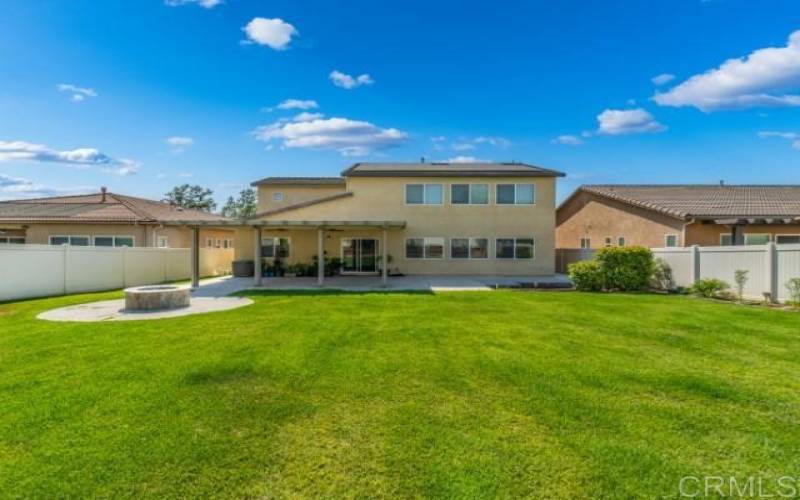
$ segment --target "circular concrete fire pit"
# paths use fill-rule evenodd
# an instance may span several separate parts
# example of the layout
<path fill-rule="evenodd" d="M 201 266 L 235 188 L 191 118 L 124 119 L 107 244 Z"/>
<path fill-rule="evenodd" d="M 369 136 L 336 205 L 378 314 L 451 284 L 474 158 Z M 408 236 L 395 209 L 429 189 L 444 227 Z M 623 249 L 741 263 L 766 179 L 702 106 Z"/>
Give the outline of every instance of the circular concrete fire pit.
<path fill-rule="evenodd" d="M 148 311 L 172 309 L 187 307 L 190 305 L 190 289 L 186 287 L 182 287 L 171 285 L 152 285 L 128 288 L 124 290 L 125 298 L 125 311 Z"/>

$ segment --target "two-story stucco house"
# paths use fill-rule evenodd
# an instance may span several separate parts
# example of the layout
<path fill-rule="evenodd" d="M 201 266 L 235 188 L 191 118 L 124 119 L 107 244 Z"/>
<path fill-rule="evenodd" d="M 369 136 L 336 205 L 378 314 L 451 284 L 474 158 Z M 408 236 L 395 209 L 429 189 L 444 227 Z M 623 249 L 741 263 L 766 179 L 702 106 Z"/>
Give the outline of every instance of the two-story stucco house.
<path fill-rule="evenodd" d="M 388 271 L 406 274 L 493 275 L 526 276 L 554 274 L 555 183 L 561 172 L 520 163 L 357 163 L 334 178 L 301 178 L 269 177 L 252 183 L 258 190 L 258 213 L 237 231 L 236 260 L 255 260 L 257 278 L 263 263 L 278 257 L 285 263 L 312 263 L 316 255 L 341 258 L 343 274 L 383 274 L 384 280 Z"/>

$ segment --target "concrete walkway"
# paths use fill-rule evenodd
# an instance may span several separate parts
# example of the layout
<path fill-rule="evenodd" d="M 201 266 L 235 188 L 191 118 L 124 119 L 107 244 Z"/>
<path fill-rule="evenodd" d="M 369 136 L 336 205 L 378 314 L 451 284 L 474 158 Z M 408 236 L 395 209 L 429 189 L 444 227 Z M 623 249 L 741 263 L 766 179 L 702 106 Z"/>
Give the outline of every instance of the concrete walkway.
<path fill-rule="evenodd" d="M 119 299 L 95 302 L 59 308 L 44 312 L 38 315 L 38 319 L 53 321 L 67 321 L 86 322 L 111 321 L 149 320 L 178 317 L 196 314 L 223 311 L 250 305 L 254 302 L 250 299 L 241 297 L 229 297 L 228 295 L 244 289 L 252 284 L 252 279 L 246 280 L 237 278 L 223 277 L 202 280 L 198 289 L 192 292 L 190 306 L 177 309 L 145 312 L 129 312 L 124 310 L 124 299 Z"/>

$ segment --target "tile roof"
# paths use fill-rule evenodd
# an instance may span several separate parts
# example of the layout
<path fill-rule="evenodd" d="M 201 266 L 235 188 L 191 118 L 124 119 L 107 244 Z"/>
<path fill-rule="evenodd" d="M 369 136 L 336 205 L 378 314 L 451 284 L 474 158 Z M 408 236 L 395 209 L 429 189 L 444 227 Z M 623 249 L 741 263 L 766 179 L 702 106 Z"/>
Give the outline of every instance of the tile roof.
<path fill-rule="evenodd" d="M 423 163 L 357 163 L 342 172 L 342 176 L 361 176 L 384 177 L 411 176 L 461 176 L 486 177 L 490 176 L 559 177 L 565 176 L 562 172 L 517 162 L 489 163 L 449 163 L 445 162 Z"/>
<path fill-rule="evenodd" d="M 193 220 L 208 222 L 229 220 L 221 216 L 197 210 L 183 209 L 164 202 L 122 195 L 108 192 L 103 202 L 103 193 L 83 195 L 5 201 L 0 203 L 0 222 L 35 222 L 132 223 L 157 223 Z"/>
<path fill-rule="evenodd" d="M 636 206 L 653 210 L 682 219 L 697 218 L 800 217 L 800 185 L 583 185 L 575 193 L 582 191 Z"/>
<path fill-rule="evenodd" d="M 288 185 L 295 185 L 299 184 L 308 185 L 344 185 L 347 181 L 342 177 L 268 177 L 252 182 L 250 186 L 256 186 L 265 184 Z"/>

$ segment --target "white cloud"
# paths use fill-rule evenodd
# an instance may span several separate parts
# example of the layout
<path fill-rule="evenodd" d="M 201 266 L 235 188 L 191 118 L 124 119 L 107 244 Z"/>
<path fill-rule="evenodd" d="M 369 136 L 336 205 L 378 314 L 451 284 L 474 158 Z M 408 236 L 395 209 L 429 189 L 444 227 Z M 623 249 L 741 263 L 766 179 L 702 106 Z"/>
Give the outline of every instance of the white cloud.
<path fill-rule="evenodd" d="M 199 5 L 204 8 L 209 9 L 217 6 L 222 4 L 224 2 L 221 0 L 165 0 L 165 5 L 170 6 L 178 6 L 190 4 L 195 4 Z"/>
<path fill-rule="evenodd" d="M 627 110 L 620 110 L 606 109 L 597 116 L 598 126 L 597 133 L 605 135 L 618 135 L 642 133 L 654 133 L 666 130 L 665 126 L 656 121 L 654 117 L 648 112 L 641 108 Z"/>
<path fill-rule="evenodd" d="M 355 77 L 344 73 L 337 70 L 335 70 L 330 73 L 329 77 L 334 85 L 347 89 L 352 89 L 364 85 L 372 85 L 375 81 L 367 74 L 362 74 Z"/>
<path fill-rule="evenodd" d="M 561 135 L 552 140 L 551 139 L 551 143 L 556 144 L 568 145 L 573 146 L 577 146 L 583 144 L 584 142 L 582 139 L 574 135 L 570 135 L 566 134 L 567 135 Z"/>
<path fill-rule="evenodd" d="M 677 107 L 692 106 L 707 112 L 716 110 L 772 106 L 800 106 L 800 95 L 785 93 L 800 88 L 800 30 L 792 33 L 786 46 L 777 48 L 773 47 L 759 49 L 742 58 L 729 59 L 716 68 L 694 76 L 664 93 L 656 93 L 653 98 L 660 105 Z"/>
<path fill-rule="evenodd" d="M 103 168 L 103 172 L 121 176 L 129 176 L 137 174 L 140 170 L 141 164 L 133 160 L 127 159 L 120 159 L 115 165 Z"/>
<path fill-rule="evenodd" d="M 180 178 L 191 178 L 195 175 L 193 173 L 187 172 L 181 172 L 183 173 L 179 173 L 178 176 Z"/>
<path fill-rule="evenodd" d="M 430 137 L 430 142 L 431 140 L 433 149 L 438 150 L 443 150 L 442 143 L 447 140 L 445 136 L 433 136 L 435 137 Z"/>
<path fill-rule="evenodd" d="M 459 143 L 455 143 L 451 145 L 452 149 L 456 151 L 464 151 L 471 150 L 475 149 L 475 145 L 467 142 L 463 142 Z"/>
<path fill-rule="evenodd" d="M 58 151 L 39 144 L 30 143 L 23 141 L 0 141 L 0 162 L 7 161 L 18 161 L 51 162 L 78 165 L 101 165 L 114 164 L 118 162 L 93 148 L 81 148 L 70 150 Z"/>
<path fill-rule="evenodd" d="M 800 133 L 790 132 L 764 131 L 758 133 L 758 137 L 765 138 L 778 138 L 790 141 L 794 149 L 800 150 Z"/>
<path fill-rule="evenodd" d="M 491 161 L 491 160 L 480 159 L 472 156 L 455 156 L 444 161 L 450 163 L 487 163 Z"/>
<path fill-rule="evenodd" d="M 283 50 L 287 49 L 292 37 L 298 35 L 298 31 L 290 24 L 278 18 L 272 19 L 257 17 L 251 20 L 246 26 L 242 28 L 245 32 L 248 39 L 245 43 L 254 43 L 267 46 L 275 50 Z"/>
<path fill-rule="evenodd" d="M 70 100 L 73 102 L 79 102 L 83 101 L 87 97 L 95 97 L 99 94 L 92 88 L 80 87 L 70 84 L 58 84 L 56 87 L 59 92 L 65 92 L 71 94 Z"/>
<path fill-rule="evenodd" d="M 675 79 L 675 75 L 667 73 L 663 73 L 651 78 L 652 83 L 658 86 L 666 84 Z"/>
<path fill-rule="evenodd" d="M 173 153 L 178 154 L 184 152 L 186 149 L 194 144 L 194 139 L 190 137 L 178 136 L 173 136 L 165 139 L 165 141 L 171 148 Z"/>
<path fill-rule="evenodd" d="M 323 113 L 313 113 L 304 111 L 296 115 L 292 119 L 293 121 L 298 122 L 311 121 L 325 117 Z"/>
<path fill-rule="evenodd" d="M 479 144 L 488 144 L 495 147 L 505 148 L 511 145 L 511 141 L 502 137 L 490 136 L 479 136 L 473 140 L 474 143 Z"/>
<path fill-rule="evenodd" d="M 259 140 L 266 142 L 274 140 L 281 141 L 283 147 L 290 148 L 328 149 L 335 150 L 346 156 L 359 156 L 368 154 L 373 151 L 386 149 L 397 146 L 405 142 L 408 136 L 405 132 L 392 128 L 380 128 L 368 122 L 334 117 L 325 119 L 320 118 L 309 121 L 291 122 L 280 120 L 272 124 L 259 127 L 254 131 L 254 136 Z"/>
<path fill-rule="evenodd" d="M 292 109 L 304 110 L 315 109 L 319 107 L 316 101 L 311 100 L 287 99 L 277 105 L 277 108 L 283 110 L 294 110 Z"/>
<path fill-rule="evenodd" d="M 19 199 L 44 197 L 82 193 L 91 190 L 87 188 L 56 188 L 37 183 L 28 179 L 8 176 L 0 173 L 0 200 Z"/>

